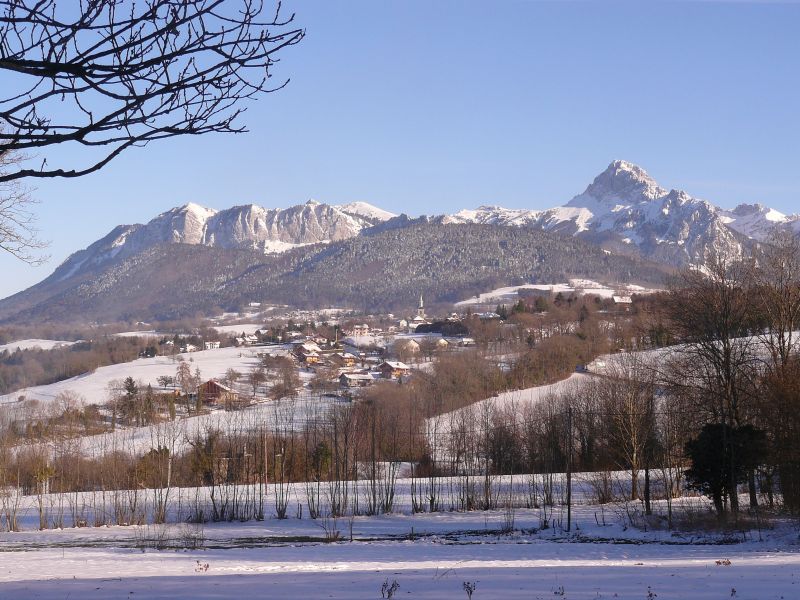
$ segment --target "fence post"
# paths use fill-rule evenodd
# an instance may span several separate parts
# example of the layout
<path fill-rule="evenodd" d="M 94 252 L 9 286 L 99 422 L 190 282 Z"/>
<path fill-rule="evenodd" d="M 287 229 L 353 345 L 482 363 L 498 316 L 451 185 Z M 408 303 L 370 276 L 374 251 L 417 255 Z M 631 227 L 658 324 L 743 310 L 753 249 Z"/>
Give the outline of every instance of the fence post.
<path fill-rule="evenodd" d="M 566 475 L 567 489 L 566 493 L 567 505 L 567 532 L 571 531 L 571 522 L 572 486 L 572 464 L 573 446 L 572 423 L 572 408 L 570 404 L 567 413 L 567 456 Z"/>

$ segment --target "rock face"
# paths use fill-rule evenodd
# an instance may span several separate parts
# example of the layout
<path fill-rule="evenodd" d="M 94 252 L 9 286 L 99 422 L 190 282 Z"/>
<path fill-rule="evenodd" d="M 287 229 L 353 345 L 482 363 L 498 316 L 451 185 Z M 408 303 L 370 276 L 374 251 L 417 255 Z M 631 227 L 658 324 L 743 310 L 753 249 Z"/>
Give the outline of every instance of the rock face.
<path fill-rule="evenodd" d="M 52 275 L 57 279 L 66 279 L 82 271 L 131 256 L 159 244 L 170 243 L 196 244 L 229 249 L 253 249 L 268 253 L 279 253 L 299 246 L 343 240 L 356 235 L 363 229 L 396 216 L 366 203 L 355 203 L 341 207 L 324 204 L 312 200 L 304 204 L 282 209 L 267 209 L 253 204 L 233 207 L 219 212 L 193 203 L 171 209 L 157 216 L 146 224 L 119 225 L 106 236 L 88 247 L 70 256 Z"/>
<path fill-rule="evenodd" d="M 681 191 L 662 188 L 643 168 L 625 161 L 616 160 L 594 179 L 586 189 L 563 206 L 545 210 L 508 209 L 497 206 L 486 206 L 432 218 L 432 223 L 465 223 L 527 227 L 568 235 L 575 235 L 613 252 L 637 255 L 674 266 L 703 263 L 714 253 L 741 254 L 752 241 L 764 241 L 776 227 L 789 227 L 800 233 L 800 215 L 788 216 L 758 204 L 743 204 L 732 210 L 725 210 Z M 160 244 L 169 243 L 198 244 L 217 248 L 258 250 L 267 254 L 283 252 L 304 245 L 333 242 L 348 239 L 376 226 L 401 228 L 404 222 L 393 214 L 364 202 L 334 206 L 312 201 L 284 209 L 269 209 L 250 204 L 217 211 L 191 203 L 166 211 L 145 224 L 118 226 L 102 239 L 69 257 L 51 277 L 62 280 L 113 261 L 123 259 Z"/>
<path fill-rule="evenodd" d="M 695 198 L 683 191 L 663 189 L 641 167 L 625 161 L 618 160 L 611 163 L 586 189 L 563 206 L 543 211 L 512 210 L 491 206 L 461 211 L 449 217 L 450 221 L 526 226 L 580 236 L 613 251 L 635 253 L 650 259 L 676 266 L 688 264 L 702 264 L 714 253 L 741 254 L 752 241 L 763 241 L 777 227 L 791 227 L 796 231 L 800 230 L 800 215 L 788 216 L 760 205 L 741 205 L 728 212 L 704 200 Z"/>
<path fill-rule="evenodd" d="M 507 209 L 495 205 L 449 214 L 414 219 L 396 215 L 361 201 L 335 206 L 312 201 L 284 209 L 269 209 L 250 204 L 217 211 L 191 203 L 164 212 L 145 224 L 121 225 L 90 246 L 73 254 L 43 282 L 0 302 L 0 320 L 24 313 L 39 319 L 61 306 L 65 316 L 80 310 L 88 318 L 97 307 L 92 299 L 104 298 L 109 315 L 120 315 L 115 303 L 128 303 L 131 314 L 157 314 L 178 288 L 205 302 L 235 302 L 237 298 L 267 293 L 263 287 L 265 280 L 289 293 L 279 302 L 350 301 L 361 296 L 380 302 L 383 294 L 404 295 L 408 289 L 377 287 L 375 276 L 396 280 L 409 245 L 428 249 L 404 267 L 409 270 L 429 269 L 437 281 L 456 281 L 455 272 L 464 275 L 450 291 L 439 289 L 438 298 L 445 299 L 457 289 L 471 291 L 485 272 L 495 272 L 508 261 L 504 244 L 516 243 L 515 267 L 491 283 L 497 287 L 507 279 L 554 276 L 553 265 L 565 264 L 560 276 L 576 271 L 573 253 L 588 257 L 586 249 L 615 258 L 635 259 L 633 264 L 595 267 L 610 277 L 641 277 L 637 260 L 644 257 L 650 267 L 701 265 L 717 252 L 737 256 L 781 227 L 800 232 L 800 215 L 788 216 L 758 204 L 743 204 L 729 211 L 681 191 L 664 189 L 639 166 L 617 159 L 598 175 L 583 192 L 562 206 L 544 210 Z M 535 252 L 536 235 L 546 235 L 548 248 L 559 248 L 559 252 L 545 254 L 550 265 L 529 273 L 523 268 L 545 256 Z M 451 238 L 454 230 L 460 235 L 491 235 L 503 240 L 496 250 Z M 257 269 L 260 275 L 245 288 L 239 278 L 246 279 Z M 434 292 L 434 283 L 408 280 L 407 287 L 426 285 Z M 377 268 L 384 260 L 394 265 L 391 275 Z M 310 277 L 316 264 L 325 264 L 326 272 Z M 335 295 L 328 292 L 338 284 L 351 286 Z M 458 259 L 449 264 L 439 253 Z M 237 280 L 226 284 L 235 273 Z"/>

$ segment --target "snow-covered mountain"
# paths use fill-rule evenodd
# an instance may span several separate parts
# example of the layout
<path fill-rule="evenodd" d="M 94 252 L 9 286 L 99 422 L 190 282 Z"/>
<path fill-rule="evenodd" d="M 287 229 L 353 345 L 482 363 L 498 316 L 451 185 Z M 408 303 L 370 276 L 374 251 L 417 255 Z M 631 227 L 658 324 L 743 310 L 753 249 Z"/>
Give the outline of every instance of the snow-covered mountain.
<path fill-rule="evenodd" d="M 86 268 L 101 265 L 113 259 L 131 256 L 158 244 L 169 243 L 199 244 L 212 247 L 253 249 L 268 253 L 278 253 L 303 245 L 333 242 L 353 237 L 363 229 L 392 218 L 393 214 L 363 202 L 358 202 L 340 206 L 333 206 L 311 200 L 304 204 L 282 209 L 267 209 L 253 204 L 238 206 L 219 211 L 191 203 L 168 210 L 145 224 L 123 225 L 117 227 L 106 236 L 88 247 L 70 256 L 53 275 L 59 279 L 65 279 Z"/>
<path fill-rule="evenodd" d="M 675 265 L 702 264 L 714 251 L 738 255 L 751 240 L 762 241 L 777 227 L 786 226 L 800 232 L 800 215 L 787 216 L 764 206 L 743 204 L 732 210 L 724 210 L 707 201 L 695 198 L 683 191 L 663 189 L 641 167 L 625 161 L 615 160 L 582 192 L 564 206 L 542 211 L 510 209 L 494 206 L 483 206 L 475 210 L 463 210 L 447 217 L 446 222 L 469 222 L 533 227 L 584 237 L 612 250 L 636 252 L 648 258 Z"/>
<path fill-rule="evenodd" d="M 634 254 L 669 265 L 702 264 L 715 252 L 738 255 L 755 241 L 763 241 L 777 227 L 790 227 L 800 234 L 800 215 L 787 216 L 758 204 L 743 204 L 729 211 L 681 191 L 664 189 L 640 167 L 626 161 L 616 160 L 594 179 L 583 192 L 562 206 L 545 210 L 506 209 L 495 205 L 427 218 L 432 223 L 469 223 L 530 228 L 580 237 L 614 253 Z M 180 243 L 230 249 L 249 249 L 271 254 L 310 244 L 329 243 L 351 238 L 364 232 L 406 227 L 411 221 L 364 202 L 356 202 L 335 206 L 311 200 L 304 204 L 282 209 L 269 209 L 250 204 L 218 211 L 191 203 L 166 211 L 145 224 L 118 226 L 102 239 L 70 256 L 48 280 L 64 281 L 77 274 L 86 274 L 113 261 L 119 261 L 163 243 Z"/>

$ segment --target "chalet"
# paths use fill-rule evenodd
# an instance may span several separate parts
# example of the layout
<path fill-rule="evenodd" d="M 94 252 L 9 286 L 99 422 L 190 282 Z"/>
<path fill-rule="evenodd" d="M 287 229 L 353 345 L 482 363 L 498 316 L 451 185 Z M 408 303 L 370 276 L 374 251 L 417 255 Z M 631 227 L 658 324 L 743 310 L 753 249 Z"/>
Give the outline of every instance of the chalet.
<path fill-rule="evenodd" d="M 369 334 L 370 330 L 369 326 L 366 324 L 357 325 L 353 326 L 351 333 L 352 337 L 358 337 L 365 336 Z"/>
<path fill-rule="evenodd" d="M 310 365 L 315 364 L 319 364 L 321 360 L 320 354 L 316 352 L 310 352 L 303 354 L 301 359 L 305 364 Z"/>
<path fill-rule="evenodd" d="M 402 362 L 396 361 L 383 361 L 377 368 L 383 378 L 390 379 L 396 379 L 409 374 L 410 370 L 409 366 Z"/>
<path fill-rule="evenodd" d="M 321 348 L 314 342 L 305 342 L 296 344 L 295 344 L 292 353 L 301 362 L 307 364 L 318 364 L 320 361 Z"/>
<path fill-rule="evenodd" d="M 632 305 L 632 298 L 629 296 L 621 296 L 614 295 L 612 298 L 614 305 L 617 309 L 628 311 Z"/>
<path fill-rule="evenodd" d="M 180 348 L 180 352 L 183 353 L 189 353 L 198 351 L 198 347 L 192 344 L 188 343 L 186 344 Z"/>
<path fill-rule="evenodd" d="M 204 349 L 206 350 L 219 349 L 220 347 L 220 342 L 218 341 L 205 341 L 204 344 Z"/>
<path fill-rule="evenodd" d="M 338 353 L 333 353 L 328 356 L 329 361 L 335 365 L 335 366 L 344 368 L 353 367 L 356 363 L 356 357 L 348 353 L 340 352 Z"/>
<path fill-rule="evenodd" d="M 228 407 L 234 406 L 239 404 L 239 395 L 236 391 L 214 379 L 211 379 L 200 385 L 198 391 L 205 403 L 210 404 Z"/>
<path fill-rule="evenodd" d="M 256 336 L 251 334 L 247 334 L 236 338 L 234 340 L 237 346 L 251 346 L 256 344 L 259 342 L 259 338 Z"/>
<path fill-rule="evenodd" d="M 330 340 L 329 340 L 323 336 L 315 336 L 312 341 L 322 348 L 326 346 L 330 346 L 331 344 Z"/>
<path fill-rule="evenodd" d="M 420 345 L 415 339 L 399 339 L 394 342 L 393 347 L 393 352 L 398 355 L 409 355 L 418 354 L 420 351 Z"/>
<path fill-rule="evenodd" d="M 372 384 L 375 380 L 372 374 L 366 373 L 358 373 L 349 372 L 343 373 L 339 376 L 339 381 L 342 388 L 357 388 L 366 387 Z"/>

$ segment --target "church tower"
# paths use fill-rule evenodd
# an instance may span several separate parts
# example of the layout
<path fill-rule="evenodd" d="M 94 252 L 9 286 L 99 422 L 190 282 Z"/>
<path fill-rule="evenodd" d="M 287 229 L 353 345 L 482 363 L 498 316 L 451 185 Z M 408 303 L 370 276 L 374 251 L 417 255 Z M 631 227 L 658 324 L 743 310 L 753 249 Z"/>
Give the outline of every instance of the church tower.
<path fill-rule="evenodd" d="M 417 317 L 423 320 L 426 318 L 425 315 L 424 305 L 423 298 L 422 294 L 420 294 L 419 303 L 417 311 Z"/>

